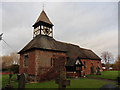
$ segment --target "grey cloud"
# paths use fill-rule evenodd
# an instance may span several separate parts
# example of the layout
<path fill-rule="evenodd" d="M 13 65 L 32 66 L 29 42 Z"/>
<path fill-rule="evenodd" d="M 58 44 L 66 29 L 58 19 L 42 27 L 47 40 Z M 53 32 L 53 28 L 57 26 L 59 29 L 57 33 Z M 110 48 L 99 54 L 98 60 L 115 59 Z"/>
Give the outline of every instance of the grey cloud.
<path fill-rule="evenodd" d="M 53 23 L 54 25 L 54 38 L 58 40 L 73 43 L 78 45 L 82 47 L 89 48 L 93 50 L 98 54 L 100 55 L 101 52 L 105 50 L 110 50 L 112 53 L 112 51 L 117 54 L 117 18 L 118 20 L 117 13 L 117 3 L 93 3 L 95 2 L 87 3 L 74 3 L 76 2 L 67 3 L 61 2 L 63 3 L 54 3 L 48 2 L 50 3 L 45 3 L 45 10 L 48 16 Z M 3 18 L 3 26 L 4 38 L 11 46 L 15 48 L 16 51 L 18 51 L 26 45 L 32 38 L 32 34 L 33 30 L 32 26 L 38 17 L 42 8 L 42 3 L 4 3 L 2 7 L 3 15 L 2 20 Z M 6 47 L 5 53 L 6 52 L 8 52 Z M 106 43 L 103 46 L 102 43 Z M 110 49 L 105 49 L 105 48 L 109 48 Z M 111 39 L 111 41 L 108 40 Z M 99 41 L 101 40 L 102 42 Z"/>

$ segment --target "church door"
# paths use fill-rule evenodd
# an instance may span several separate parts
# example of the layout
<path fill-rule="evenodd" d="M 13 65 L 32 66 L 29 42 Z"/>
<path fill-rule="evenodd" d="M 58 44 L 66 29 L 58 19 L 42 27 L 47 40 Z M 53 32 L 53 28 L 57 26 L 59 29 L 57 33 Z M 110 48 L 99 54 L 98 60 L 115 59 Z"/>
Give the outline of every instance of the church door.
<path fill-rule="evenodd" d="M 83 76 L 81 75 L 82 67 L 82 63 L 78 58 L 75 63 L 77 76 L 79 77 Z"/>
<path fill-rule="evenodd" d="M 76 72 L 78 77 L 81 77 L 81 73 L 82 69 L 81 66 L 76 66 Z"/>

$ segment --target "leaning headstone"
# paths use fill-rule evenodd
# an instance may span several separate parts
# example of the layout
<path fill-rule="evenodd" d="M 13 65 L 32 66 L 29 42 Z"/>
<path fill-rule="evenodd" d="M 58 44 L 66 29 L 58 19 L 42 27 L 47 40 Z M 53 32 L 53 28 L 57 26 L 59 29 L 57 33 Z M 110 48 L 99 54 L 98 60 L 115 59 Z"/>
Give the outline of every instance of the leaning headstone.
<path fill-rule="evenodd" d="M 19 80 L 18 88 L 20 88 L 24 89 L 25 87 L 25 75 L 23 74 L 21 74 Z"/>

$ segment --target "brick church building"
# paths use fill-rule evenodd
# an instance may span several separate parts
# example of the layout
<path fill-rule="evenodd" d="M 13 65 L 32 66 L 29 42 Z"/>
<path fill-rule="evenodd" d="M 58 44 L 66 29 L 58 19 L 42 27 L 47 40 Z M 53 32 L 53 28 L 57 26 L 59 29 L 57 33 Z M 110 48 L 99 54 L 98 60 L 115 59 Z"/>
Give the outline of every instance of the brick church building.
<path fill-rule="evenodd" d="M 33 26 L 34 27 L 33 38 L 19 53 L 20 55 L 20 65 L 19 72 L 21 73 L 25 73 L 31 81 L 32 80 L 36 80 L 38 81 L 46 79 L 55 79 L 60 71 L 65 71 L 67 77 L 79 77 L 83 76 L 87 74 L 94 73 L 96 72 L 96 68 L 102 69 L 101 63 L 101 59 L 91 50 L 79 47 L 79 46 L 72 44 L 58 41 L 54 39 L 53 34 L 53 25 L 52 23 L 46 14 L 44 10 L 43 10 L 37 20 Z M 58 70 L 59 67 L 62 67 L 62 69 Z"/>

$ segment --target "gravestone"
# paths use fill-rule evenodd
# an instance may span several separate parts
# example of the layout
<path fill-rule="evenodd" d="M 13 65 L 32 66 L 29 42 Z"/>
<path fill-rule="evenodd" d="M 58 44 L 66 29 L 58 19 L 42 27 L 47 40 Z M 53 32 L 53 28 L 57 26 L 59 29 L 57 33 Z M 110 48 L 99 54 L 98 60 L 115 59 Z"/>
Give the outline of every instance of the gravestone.
<path fill-rule="evenodd" d="M 97 70 L 96 75 L 101 75 L 100 69 L 99 65 L 96 69 Z"/>
<path fill-rule="evenodd" d="M 9 82 L 7 83 L 11 84 L 12 73 L 10 73 L 9 76 Z"/>
<path fill-rule="evenodd" d="M 59 88 L 64 89 L 62 88 L 67 88 L 65 87 L 70 85 L 70 80 L 69 80 L 58 78 L 57 80 L 56 78 L 56 82 L 55 80 L 56 84 L 59 84 Z"/>
<path fill-rule="evenodd" d="M 18 86 L 19 90 L 20 88 L 24 89 L 25 87 L 25 75 L 23 74 L 21 74 L 19 78 L 19 82 Z"/>
<path fill-rule="evenodd" d="M 120 87 L 120 76 L 118 76 L 117 79 L 118 84 Z"/>
<path fill-rule="evenodd" d="M 20 74 L 17 74 L 17 80 L 21 79 L 20 78 Z"/>

